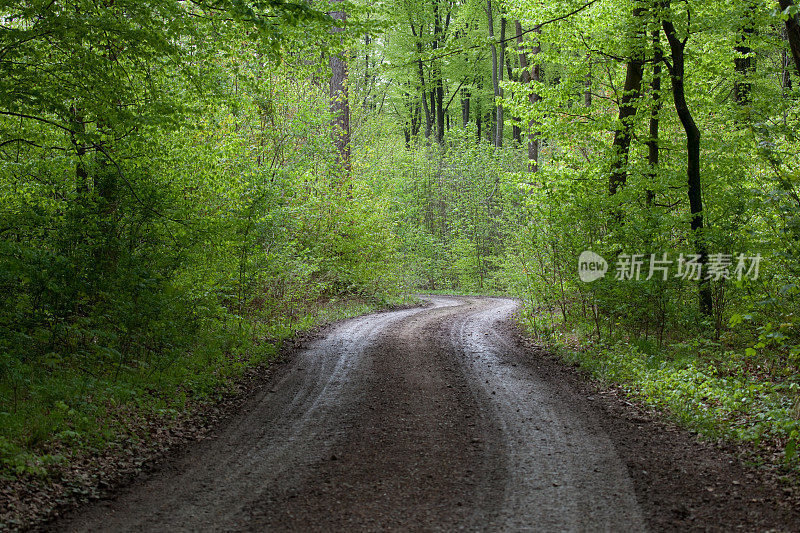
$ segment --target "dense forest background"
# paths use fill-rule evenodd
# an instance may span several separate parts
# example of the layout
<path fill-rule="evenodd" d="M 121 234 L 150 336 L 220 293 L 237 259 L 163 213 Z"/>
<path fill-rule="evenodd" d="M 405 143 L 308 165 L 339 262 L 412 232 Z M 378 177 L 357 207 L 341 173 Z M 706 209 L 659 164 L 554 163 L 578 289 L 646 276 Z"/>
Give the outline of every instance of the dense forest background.
<path fill-rule="evenodd" d="M 404 294 L 437 290 L 512 295 L 524 301 L 519 321 L 537 340 L 709 435 L 749 441 L 777 463 L 795 465 L 798 436 L 800 195 L 800 33 L 797 7 L 792 1 L 622 0 L 449 0 L 309 3 L 278 0 L 34 0 L 3 2 L 0 14 L 0 456 L 4 475 L 47 476 L 77 450 L 97 451 L 138 436 L 130 420 L 144 416 L 170 417 L 197 398 L 212 395 L 247 368 L 270 360 L 281 340 L 316 323 L 396 303 Z M 610 263 L 605 278 L 585 284 L 578 276 L 578 258 L 589 249 Z M 650 272 L 656 258 L 671 270 Z M 640 279 L 630 268 L 641 259 Z"/>

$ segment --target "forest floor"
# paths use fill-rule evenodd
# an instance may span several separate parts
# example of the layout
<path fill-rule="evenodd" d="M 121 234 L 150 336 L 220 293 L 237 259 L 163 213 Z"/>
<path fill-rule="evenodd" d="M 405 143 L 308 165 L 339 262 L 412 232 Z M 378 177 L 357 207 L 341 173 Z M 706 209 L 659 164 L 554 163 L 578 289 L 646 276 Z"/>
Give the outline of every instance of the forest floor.
<path fill-rule="evenodd" d="M 429 297 L 429 307 L 385 312 L 336 323 L 300 345 L 255 384 L 248 397 L 217 425 L 210 437 L 176 450 L 154 469 L 104 498 L 45 527 L 51 531 L 292 530 L 323 531 L 353 529 L 500 530 L 750 530 L 800 531 L 800 506 L 769 472 L 742 465 L 733 450 L 709 444 L 639 408 L 614 391 L 600 389 L 582 374 L 524 340 L 511 320 L 518 303 L 507 298 Z"/>

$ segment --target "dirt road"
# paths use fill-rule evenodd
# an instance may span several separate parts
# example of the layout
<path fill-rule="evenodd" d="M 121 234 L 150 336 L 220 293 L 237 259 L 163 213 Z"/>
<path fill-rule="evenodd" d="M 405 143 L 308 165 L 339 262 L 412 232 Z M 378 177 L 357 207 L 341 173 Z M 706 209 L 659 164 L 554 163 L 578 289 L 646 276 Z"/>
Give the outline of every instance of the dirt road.
<path fill-rule="evenodd" d="M 57 531 L 242 531 L 287 530 L 309 531 L 401 529 L 405 530 L 618 531 L 708 529 L 797 530 L 797 513 L 780 506 L 778 490 L 748 479 L 751 474 L 717 450 L 697 444 L 688 435 L 642 417 L 614 397 L 603 396 L 568 368 L 521 344 L 509 320 L 517 304 L 507 299 L 432 297 L 430 307 L 370 315 L 337 324 L 281 365 L 259 392 L 209 440 L 196 443 L 156 471 L 115 495 L 50 526 Z"/>

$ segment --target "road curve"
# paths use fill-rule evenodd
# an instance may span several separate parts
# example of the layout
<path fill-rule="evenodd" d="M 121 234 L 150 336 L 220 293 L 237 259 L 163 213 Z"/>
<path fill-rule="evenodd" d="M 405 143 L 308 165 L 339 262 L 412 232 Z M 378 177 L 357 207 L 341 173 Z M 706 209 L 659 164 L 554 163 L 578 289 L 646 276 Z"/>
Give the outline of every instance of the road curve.
<path fill-rule="evenodd" d="M 430 297 L 426 308 L 380 313 L 338 323 L 279 368 L 267 384 L 211 439 L 192 445 L 183 455 L 117 494 L 51 526 L 58 531 L 236 531 L 299 530 L 303 531 L 413 529 L 436 530 L 637 531 L 646 529 L 627 471 L 604 430 L 571 401 L 565 401 L 557 386 L 545 379 L 509 333 L 509 321 L 517 305 L 513 300 L 488 298 Z"/>

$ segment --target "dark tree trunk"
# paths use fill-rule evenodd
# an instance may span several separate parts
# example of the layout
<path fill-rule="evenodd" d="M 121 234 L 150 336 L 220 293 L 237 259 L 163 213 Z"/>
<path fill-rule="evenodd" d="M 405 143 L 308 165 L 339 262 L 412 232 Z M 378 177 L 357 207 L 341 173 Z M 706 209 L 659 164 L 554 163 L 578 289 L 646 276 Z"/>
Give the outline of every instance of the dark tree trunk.
<path fill-rule="evenodd" d="M 592 94 L 591 90 L 592 86 L 592 81 L 591 74 L 587 74 L 585 81 L 584 100 L 584 107 L 592 107 Z"/>
<path fill-rule="evenodd" d="M 433 120 L 432 111 L 428 105 L 423 61 L 422 60 L 423 48 L 421 40 L 422 29 L 418 32 L 412 21 L 410 24 L 413 35 L 416 41 L 415 45 L 417 53 L 417 73 L 420 84 L 422 106 L 425 117 L 425 136 L 428 140 L 432 134 Z"/>
<path fill-rule="evenodd" d="M 503 98 L 504 94 L 502 84 L 504 77 L 503 67 L 505 62 L 505 55 L 506 45 L 505 40 L 507 20 L 504 16 L 501 16 L 500 24 L 501 28 L 500 33 L 500 49 L 499 53 L 497 75 L 498 77 L 496 97 Z M 496 121 L 495 146 L 502 147 L 504 139 L 504 107 L 498 102 L 496 102 Z"/>
<path fill-rule="evenodd" d="M 519 125 L 518 122 L 515 122 L 512 127 L 512 137 L 513 139 L 517 145 L 521 145 L 522 141 L 522 129 Z"/>
<path fill-rule="evenodd" d="M 750 40 L 755 31 L 755 24 L 753 18 L 753 11 L 757 8 L 751 3 L 747 5 L 746 21 L 741 30 L 740 36 L 735 48 L 737 55 L 734 60 L 734 64 L 737 77 L 734 88 L 734 97 L 737 104 L 741 106 L 749 105 L 751 101 L 752 84 L 748 80 L 753 70 L 753 63 L 751 55 Z"/>
<path fill-rule="evenodd" d="M 421 127 L 421 120 L 422 122 L 421 111 L 419 101 L 415 99 L 412 103 L 412 113 L 411 118 L 412 132 L 412 136 L 416 138 L 419 134 Z"/>
<path fill-rule="evenodd" d="M 633 47 L 632 55 L 628 60 L 626 68 L 626 76 L 620 104 L 618 120 L 619 124 L 615 133 L 613 144 L 613 158 L 609 180 L 609 192 L 612 196 L 627 183 L 627 169 L 635 117 L 637 110 L 637 102 L 641 95 L 643 74 L 644 57 L 641 36 L 637 34 Z M 638 19 L 643 14 L 637 7 L 634 11 L 634 17 Z"/>
<path fill-rule="evenodd" d="M 482 138 L 483 118 L 483 113 L 481 104 L 480 91 L 483 88 L 482 83 L 479 79 L 477 83 L 479 92 L 479 96 L 475 100 L 475 116 L 477 132 L 476 133 L 477 139 L 479 142 Z"/>
<path fill-rule="evenodd" d="M 87 152 L 86 144 L 82 137 L 85 133 L 85 122 L 81 108 L 71 107 L 72 132 L 71 139 L 76 153 L 77 159 L 75 169 L 75 176 L 76 180 L 75 185 L 78 196 L 85 196 L 89 191 L 89 177 L 84 158 Z"/>
<path fill-rule="evenodd" d="M 443 90 L 443 82 L 440 71 L 437 71 L 436 92 L 435 90 L 436 98 L 436 130 L 437 132 L 436 139 L 439 144 L 442 144 L 444 139 L 445 119 L 445 114 L 443 104 L 444 95 Z"/>
<path fill-rule="evenodd" d="M 493 104 L 495 112 L 496 118 L 501 118 L 501 113 L 497 101 L 500 95 L 499 74 L 502 70 L 502 63 L 499 62 L 497 47 L 495 41 L 493 10 L 492 1 L 488 0 L 486 9 L 490 41 L 490 45 L 492 60 L 492 78 L 494 102 Z M 490 135 L 490 140 L 497 147 L 497 134 L 495 130 L 494 135 Z"/>
<path fill-rule="evenodd" d="M 468 125 L 470 117 L 470 93 L 469 88 L 465 87 L 461 89 L 461 97 L 462 119 L 462 124 L 464 128 Z"/>
<path fill-rule="evenodd" d="M 796 16 L 790 16 L 785 22 L 787 38 L 798 75 L 800 75 L 800 27 Z M 794 5 L 793 0 L 779 0 L 780 9 L 784 11 L 788 8 Z"/>
<path fill-rule="evenodd" d="M 441 69 L 437 60 L 434 60 L 432 64 L 432 76 L 433 88 L 431 92 L 431 108 L 434 114 L 436 125 L 436 133 L 435 137 L 438 144 L 443 144 L 444 128 L 443 97 L 443 85 Z M 439 0 L 433 0 L 434 28 L 434 32 L 432 44 L 433 56 L 436 57 L 441 35 L 441 21 L 439 9 Z"/>
<path fill-rule="evenodd" d="M 347 85 L 348 69 L 345 52 L 331 56 L 329 62 L 331 70 L 330 89 L 331 110 L 333 117 L 333 137 L 337 152 L 337 161 L 348 176 L 351 170 L 350 143 L 350 116 L 348 90 Z M 346 21 L 346 12 L 338 11 L 330 14 L 335 20 Z M 343 27 L 334 27 L 334 33 L 343 32 Z"/>
<path fill-rule="evenodd" d="M 712 311 L 712 297 L 711 290 L 708 280 L 704 279 L 705 266 L 708 262 L 708 253 L 703 232 L 704 224 L 703 214 L 702 191 L 700 176 L 700 144 L 701 134 L 694 120 L 686 100 L 684 80 L 685 72 L 685 48 L 688 37 L 683 40 L 679 39 L 672 21 L 664 19 L 662 25 L 666 36 L 669 42 L 672 62 L 670 69 L 673 99 L 675 103 L 676 112 L 685 130 L 687 139 L 687 174 L 688 196 L 690 205 L 691 223 L 695 246 L 695 253 L 699 256 L 703 274 L 699 283 L 699 305 L 701 313 L 705 315 L 710 315 Z"/>
<path fill-rule="evenodd" d="M 648 162 L 650 169 L 650 178 L 652 182 L 656 178 L 659 162 L 659 135 L 660 119 L 659 117 L 663 102 L 661 97 L 663 52 L 660 41 L 660 29 L 654 29 L 651 34 L 653 51 L 653 79 L 651 85 L 651 89 L 652 105 L 649 124 L 649 138 L 647 142 L 648 150 Z M 653 190 L 648 188 L 646 194 L 647 205 L 650 206 L 655 199 L 655 194 Z"/>

